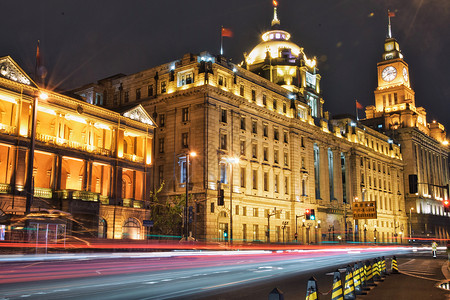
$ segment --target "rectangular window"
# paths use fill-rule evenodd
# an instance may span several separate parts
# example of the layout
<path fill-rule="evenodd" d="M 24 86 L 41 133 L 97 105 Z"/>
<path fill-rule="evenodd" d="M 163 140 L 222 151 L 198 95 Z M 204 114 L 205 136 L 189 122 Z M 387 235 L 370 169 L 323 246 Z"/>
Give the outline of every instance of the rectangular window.
<path fill-rule="evenodd" d="M 166 81 L 162 81 L 161 84 L 161 93 L 166 93 Z"/>
<path fill-rule="evenodd" d="M 253 134 L 257 134 L 257 122 L 256 120 L 252 120 L 252 132 Z"/>
<path fill-rule="evenodd" d="M 286 152 L 284 152 L 284 166 L 288 166 L 289 165 L 288 162 L 288 153 Z"/>
<path fill-rule="evenodd" d="M 288 194 L 289 192 L 289 188 L 288 190 L 289 184 L 289 180 L 287 176 L 284 178 L 284 188 L 285 194 Z"/>
<path fill-rule="evenodd" d="M 125 103 L 129 102 L 129 93 L 130 92 L 126 91 L 124 93 L 124 101 Z"/>
<path fill-rule="evenodd" d="M 252 89 L 252 94 L 251 92 L 252 98 L 252 102 L 256 102 L 256 91 Z"/>
<path fill-rule="evenodd" d="M 300 195 L 305 196 L 307 196 L 306 191 L 306 180 L 304 179 L 302 179 L 302 194 Z"/>
<path fill-rule="evenodd" d="M 241 117 L 240 124 L 240 129 L 245 131 L 246 129 L 246 119 L 245 117 Z"/>
<path fill-rule="evenodd" d="M 242 188 L 245 188 L 246 169 L 243 167 L 241 167 L 240 172 L 240 184 Z"/>
<path fill-rule="evenodd" d="M 384 107 L 387 106 L 386 99 L 386 95 L 382 95 L 383 105 Z"/>
<path fill-rule="evenodd" d="M 214 202 L 211 202 L 210 208 L 210 212 L 213 213 L 214 213 Z"/>
<path fill-rule="evenodd" d="M 268 137 L 268 126 L 267 124 L 263 124 L 263 135 L 264 137 Z"/>
<path fill-rule="evenodd" d="M 218 75 L 218 84 L 219 86 L 223 86 L 224 84 L 224 77 L 222 75 Z"/>
<path fill-rule="evenodd" d="M 279 192 L 278 185 L 279 187 L 279 176 L 277 173 L 274 177 L 274 192 L 277 193 Z"/>
<path fill-rule="evenodd" d="M 258 208 L 253 208 L 253 215 L 254 217 L 258 217 Z"/>
<path fill-rule="evenodd" d="M 191 84 L 193 81 L 193 75 L 192 73 L 188 73 L 187 75 L 186 73 L 186 84 Z"/>
<path fill-rule="evenodd" d="M 283 102 L 283 113 L 286 114 L 287 112 L 287 106 L 285 102 Z"/>
<path fill-rule="evenodd" d="M 179 161 L 180 171 L 180 183 L 185 183 L 186 181 L 186 175 L 187 177 L 186 170 L 186 161 L 183 159 Z"/>
<path fill-rule="evenodd" d="M 148 97 L 154 96 L 153 95 L 153 85 L 148 85 Z"/>
<path fill-rule="evenodd" d="M 258 241 L 259 239 L 259 226 L 256 224 L 254 224 L 253 227 L 253 241 Z"/>
<path fill-rule="evenodd" d="M 244 85 L 241 84 L 240 87 L 240 96 L 244 97 Z"/>
<path fill-rule="evenodd" d="M 161 186 L 163 184 L 164 178 L 164 165 L 159 165 L 158 168 L 158 177 L 159 185 Z"/>
<path fill-rule="evenodd" d="M 223 150 L 227 150 L 227 135 L 225 134 L 220 134 L 220 149 Z"/>
<path fill-rule="evenodd" d="M 398 98 L 397 93 L 394 93 L 394 103 L 397 104 L 398 102 Z"/>
<path fill-rule="evenodd" d="M 305 147 L 304 142 L 304 138 L 302 135 L 301 140 L 301 147 Z"/>
<path fill-rule="evenodd" d="M 220 182 L 224 184 L 225 184 L 229 183 L 227 181 L 227 165 L 223 163 L 221 164 L 220 165 Z"/>
<path fill-rule="evenodd" d="M 332 148 L 328 148 L 328 159 L 329 177 L 329 187 L 330 197 L 330 201 L 335 199 L 334 194 L 334 164 L 333 153 L 331 149 Z"/>
<path fill-rule="evenodd" d="M 263 159 L 264 161 L 268 161 L 268 147 L 264 147 L 263 150 Z"/>
<path fill-rule="evenodd" d="M 315 193 L 316 199 L 320 199 L 320 163 L 319 148 L 317 144 L 314 144 L 314 161 L 315 189 Z"/>
<path fill-rule="evenodd" d="M 279 153 L 278 149 L 275 149 L 274 152 L 274 164 L 278 164 L 279 162 Z"/>
<path fill-rule="evenodd" d="M 243 241 L 246 242 L 247 240 L 247 224 L 243 224 L 242 227 Z"/>
<path fill-rule="evenodd" d="M 263 102 L 263 106 L 266 107 L 267 107 L 267 98 L 265 94 L 264 93 L 262 98 Z"/>
<path fill-rule="evenodd" d="M 264 173 L 263 181 L 264 191 L 268 191 L 268 174 L 269 173 L 265 172 Z"/>
<path fill-rule="evenodd" d="M 221 112 L 221 122 L 226 123 L 227 123 L 227 111 L 226 109 L 222 109 Z"/>
<path fill-rule="evenodd" d="M 274 140 L 278 141 L 279 139 L 279 132 L 278 128 L 274 128 Z"/>
<path fill-rule="evenodd" d="M 182 122 L 187 122 L 189 119 L 189 108 L 182 108 Z"/>
<path fill-rule="evenodd" d="M 246 148 L 245 141 L 241 140 L 240 143 L 240 154 L 241 156 L 245 156 L 245 152 Z"/>
<path fill-rule="evenodd" d="M 257 156 L 257 146 L 256 144 L 252 144 L 252 158 L 255 158 L 256 160 Z"/>
<path fill-rule="evenodd" d="M 243 214 L 243 216 L 247 216 L 247 207 L 245 206 L 243 206 L 242 216 Z"/>
<path fill-rule="evenodd" d="M 253 189 L 257 189 L 257 170 L 252 170 L 252 187 Z"/>
<path fill-rule="evenodd" d="M 283 139 L 284 143 L 288 143 L 288 133 L 287 132 L 283 132 Z"/>
<path fill-rule="evenodd" d="M 273 99 L 273 110 L 276 111 L 277 109 L 277 100 L 275 99 Z"/>
<path fill-rule="evenodd" d="M 343 202 L 346 203 L 347 203 L 347 198 L 346 175 L 346 161 L 345 154 L 341 152 L 341 170 L 342 184 L 343 198 Z"/>
<path fill-rule="evenodd" d="M 188 133 L 182 133 L 182 147 L 184 148 L 188 148 Z"/>
<path fill-rule="evenodd" d="M 391 94 L 388 94 L 388 99 L 389 105 L 392 105 L 392 99 Z"/>
<path fill-rule="evenodd" d="M 164 138 L 160 138 L 159 141 L 159 153 L 164 153 L 164 144 L 165 140 Z"/>
<path fill-rule="evenodd" d="M 139 100 L 141 97 L 141 88 L 137 88 L 136 91 L 136 100 Z"/>
<path fill-rule="evenodd" d="M 164 127 L 165 125 L 165 114 L 160 114 L 159 117 L 159 125 L 160 127 Z"/>

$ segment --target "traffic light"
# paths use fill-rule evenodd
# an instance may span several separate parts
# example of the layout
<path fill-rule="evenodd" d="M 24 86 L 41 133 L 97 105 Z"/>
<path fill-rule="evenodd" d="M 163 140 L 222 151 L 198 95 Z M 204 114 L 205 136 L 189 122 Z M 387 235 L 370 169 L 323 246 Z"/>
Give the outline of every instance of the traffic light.
<path fill-rule="evenodd" d="M 224 206 L 224 191 L 223 189 L 219 189 L 218 192 L 218 206 Z"/>
<path fill-rule="evenodd" d="M 311 218 L 311 210 L 310 209 L 306 209 L 305 212 L 305 218 L 306 220 L 310 220 Z"/>
<path fill-rule="evenodd" d="M 194 214 L 193 210 L 193 206 L 189 206 L 188 215 L 188 222 L 191 223 L 193 222 Z"/>
<path fill-rule="evenodd" d="M 444 208 L 444 212 L 445 212 L 449 213 L 450 211 L 450 201 L 448 200 L 444 200 L 443 202 Z"/>
<path fill-rule="evenodd" d="M 311 209 L 310 212 L 310 218 L 311 220 L 315 220 L 315 213 L 314 209 Z"/>
<path fill-rule="evenodd" d="M 223 235 L 224 239 L 228 239 L 228 231 L 226 230 L 224 230 Z"/>
<path fill-rule="evenodd" d="M 410 174 L 409 177 L 409 193 L 412 194 L 418 193 L 418 176 L 415 174 Z"/>

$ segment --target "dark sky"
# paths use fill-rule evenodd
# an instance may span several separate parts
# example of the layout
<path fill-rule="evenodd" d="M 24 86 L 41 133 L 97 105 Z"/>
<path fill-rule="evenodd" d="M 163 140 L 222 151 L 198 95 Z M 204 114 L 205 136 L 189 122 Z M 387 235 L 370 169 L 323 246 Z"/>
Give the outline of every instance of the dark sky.
<path fill-rule="evenodd" d="M 41 54 L 49 73 L 48 78 L 51 85 L 63 89 L 69 89 L 119 73 L 130 74 L 174 60 L 189 52 L 198 53 L 205 50 L 215 54 L 219 53 L 221 25 L 233 29 L 234 37 L 225 39 L 225 55 L 237 63 L 242 61 L 242 52 L 249 52 L 260 40 L 260 34 L 269 28 L 273 12 L 270 0 L 194 0 L 190 1 L 176 0 L 103 0 L 71 0 L 38 1 L 34 0 L 2 0 L 0 56 L 11 55 L 30 75 L 34 73 L 36 45 L 37 40 L 41 40 Z M 450 0 L 279 0 L 279 16 L 282 28 L 291 33 L 293 42 L 304 48 L 307 55 L 319 57 L 319 72 L 322 76 L 322 89 L 325 101 L 325 109 L 334 114 L 355 112 L 355 98 L 364 105 L 374 104 L 373 92 L 376 87 L 376 63 L 380 60 L 387 29 L 387 10 L 396 11 L 396 17 L 392 19 L 394 36 L 399 42 L 406 61 L 409 65 L 412 86 L 416 93 L 416 105 L 426 107 L 429 122 L 436 119 L 450 129 L 450 58 Z"/>

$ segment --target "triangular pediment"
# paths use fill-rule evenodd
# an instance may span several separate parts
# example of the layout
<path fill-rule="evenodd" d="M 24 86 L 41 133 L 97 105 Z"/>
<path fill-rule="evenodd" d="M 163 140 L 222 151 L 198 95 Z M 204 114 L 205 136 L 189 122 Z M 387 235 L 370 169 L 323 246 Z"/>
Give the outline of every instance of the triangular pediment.
<path fill-rule="evenodd" d="M 148 125 L 155 126 L 155 122 L 154 121 L 146 111 L 141 104 L 139 104 L 131 109 L 124 112 L 123 116 L 131 119 Z"/>
<path fill-rule="evenodd" d="M 23 84 L 35 87 L 37 87 L 37 86 L 34 82 L 10 56 L 0 57 L 0 77 L 3 78 Z"/>

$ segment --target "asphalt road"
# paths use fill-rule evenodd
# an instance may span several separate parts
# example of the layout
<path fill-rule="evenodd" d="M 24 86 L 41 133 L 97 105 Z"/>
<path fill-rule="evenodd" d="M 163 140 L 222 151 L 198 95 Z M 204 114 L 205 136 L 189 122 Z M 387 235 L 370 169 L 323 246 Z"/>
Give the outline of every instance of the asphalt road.
<path fill-rule="evenodd" d="M 349 249 L 340 248 L 304 251 L 276 252 L 269 251 L 177 253 L 166 256 L 160 254 L 121 256 L 75 256 L 45 260 L 38 259 L 25 261 L 21 259 L 0 261 L 0 299 L 177 299 L 267 299 L 269 292 L 275 287 L 279 287 L 285 294 L 285 299 L 302 299 L 305 295 L 307 279 L 314 275 L 318 280 L 320 292 L 325 293 L 330 290 L 333 277 L 327 274 L 352 262 L 384 256 L 400 255 L 410 253 L 410 249 L 373 247 L 375 248 Z"/>

